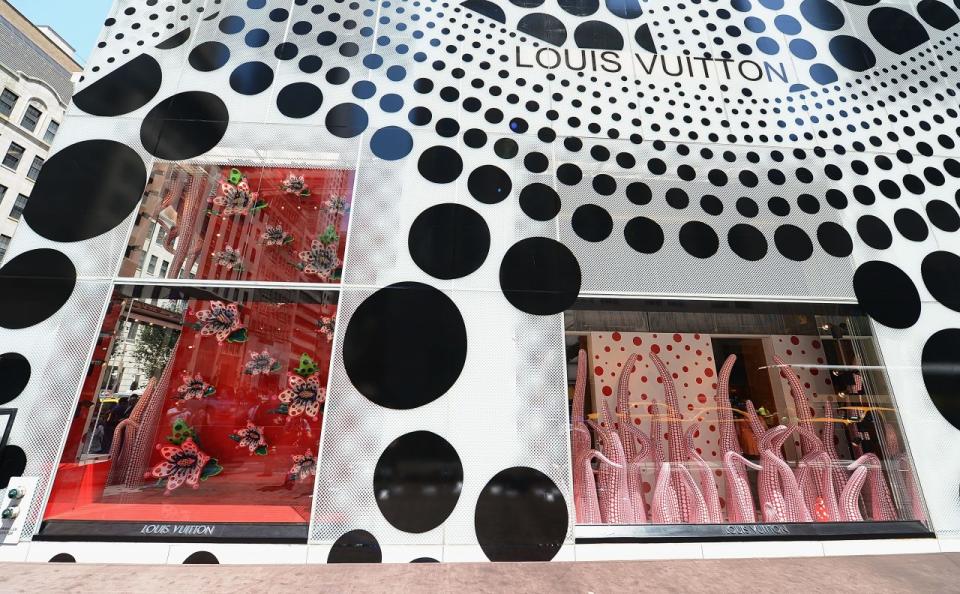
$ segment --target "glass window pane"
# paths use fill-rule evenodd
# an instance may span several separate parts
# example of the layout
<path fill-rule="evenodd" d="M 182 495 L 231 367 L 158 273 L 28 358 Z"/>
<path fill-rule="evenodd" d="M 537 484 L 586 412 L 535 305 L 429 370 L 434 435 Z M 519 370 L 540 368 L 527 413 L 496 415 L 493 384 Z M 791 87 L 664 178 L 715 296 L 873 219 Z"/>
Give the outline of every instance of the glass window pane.
<path fill-rule="evenodd" d="M 13 110 L 19 97 L 18 95 L 5 88 L 0 96 L 0 114 L 9 117 Z"/>
<path fill-rule="evenodd" d="M 708 302 L 656 302 L 645 308 L 642 301 L 585 302 L 565 314 L 568 353 L 575 485 L 586 496 L 577 502 L 578 523 L 620 525 L 821 522 L 926 520 L 903 440 L 896 407 L 867 319 L 853 307 L 832 305 L 737 303 L 735 313 L 720 312 Z M 876 488 L 854 495 L 855 507 L 842 507 L 839 493 L 854 480 L 854 465 L 876 476 Z M 591 447 L 611 461 L 629 459 L 634 462 L 621 471 L 600 457 L 591 462 Z M 787 471 L 794 480 L 775 478 Z"/>
<path fill-rule="evenodd" d="M 26 150 L 20 145 L 15 143 L 11 143 L 6 154 L 3 159 L 2 164 L 7 167 L 16 170 Z"/>
<path fill-rule="evenodd" d="M 152 246 L 149 241 L 151 234 L 134 228 L 130 243 L 169 260 L 171 264 L 165 278 L 182 278 L 340 283 L 353 185 L 353 172 L 349 170 L 164 163 L 156 166 L 145 194 L 157 198 L 144 200 L 140 219 L 156 222 L 160 229 Z M 132 274 L 137 265 L 132 260 L 121 267 L 121 274 Z"/>
<path fill-rule="evenodd" d="M 118 286 L 110 303 L 91 368 L 80 394 L 81 405 L 62 458 L 45 520 L 98 521 L 267 523 L 305 526 L 309 519 L 313 481 L 333 336 L 319 328 L 322 321 L 332 327 L 338 309 L 336 292 L 243 289 L 237 302 L 229 298 L 234 290 Z M 139 328 L 135 336 L 130 333 L 127 323 Z"/>
<path fill-rule="evenodd" d="M 48 126 L 43 139 L 45 143 L 50 144 L 52 143 L 59 129 L 59 122 L 52 120 L 51 121 Z"/>
<path fill-rule="evenodd" d="M 33 161 L 27 175 L 27 178 L 35 181 L 38 177 L 45 160 L 38 156 L 34 157 Z"/>
<path fill-rule="evenodd" d="M 28 197 L 22 194 L 19 194 L 16 199 L 10 214 L 9 217 L 18 220 L 20 219 L 28 201 Z"/>
<path fill-rule="evenodd" d="M 0 262 L 2 262 L 9 245 L 12 238 L 6 235 L 0 235 Z"/>
<path fill-rule="evenodd" d="M 27 107 L 27 108 L 21 121 L 21 126 L 29 131 L 33 132 L 36 128 L 43 113 L 36 107 L 31 105 Z"/>

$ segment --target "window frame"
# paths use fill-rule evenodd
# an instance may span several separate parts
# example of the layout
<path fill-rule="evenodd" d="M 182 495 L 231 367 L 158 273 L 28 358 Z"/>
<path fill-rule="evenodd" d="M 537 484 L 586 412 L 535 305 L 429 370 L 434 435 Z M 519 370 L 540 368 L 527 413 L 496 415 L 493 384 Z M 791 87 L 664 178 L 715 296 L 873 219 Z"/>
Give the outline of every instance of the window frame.
<path fill-rule="evenodd" d="M 17 171 L 21 162 L 26 155 L 26 148 L 19 144 L 11 141 L 7 151 L 1 162 L 3 166 L 14 171 Z M 15 157 L 10 156 L 15 152 L 14 147 L 19 148 L 19 155 Z M 8 159 L 13 160 L 15 159 L 13 166 L 7 163 Z"/>

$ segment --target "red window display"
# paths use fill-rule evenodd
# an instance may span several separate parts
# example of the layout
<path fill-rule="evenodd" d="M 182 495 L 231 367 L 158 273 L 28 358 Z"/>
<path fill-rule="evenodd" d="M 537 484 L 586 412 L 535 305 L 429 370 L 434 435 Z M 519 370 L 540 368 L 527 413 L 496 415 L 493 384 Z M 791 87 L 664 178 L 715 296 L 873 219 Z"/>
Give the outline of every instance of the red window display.
<path fill-rule="evenodd" d="M 59 469 L 46 516 L 46 521 L 183 522 L 306 524 L 309 518 L 337 306 L 337 292 L 253 289 L 192 289 L 120 286 L 115 290 Z"/>
<path fill-rule="evenodd" d="M 121 269 L 121 276 L 332 283 L 340 283 L 353 185 L 353 173 L 347 170 L 235 165 L 210 165 L 163 163 L 155 167 L 146 190 L 139 217 L 130 239 L 130 249 Z"/>

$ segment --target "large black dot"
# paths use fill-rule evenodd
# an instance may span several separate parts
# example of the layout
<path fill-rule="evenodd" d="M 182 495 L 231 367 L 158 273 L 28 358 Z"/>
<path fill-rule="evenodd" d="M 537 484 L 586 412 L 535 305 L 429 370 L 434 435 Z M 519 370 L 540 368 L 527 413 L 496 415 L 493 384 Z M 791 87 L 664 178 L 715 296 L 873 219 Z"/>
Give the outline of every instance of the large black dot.
<path fill-rule="evenodd" d="M 868 26 L 875 39 L 888 50 L 898 54 L 902 54 L 929 40 L 929 36 L 922 24 L 915 18 L 903 10 L 888 6 L 882 6 L 872 10 L 868 17 Z"/>
<path fill-rule="evenodd" d="M 200 91 L 189 91 L 172 96 L 160 102 L 148 113 L 141 126 L 141 141 L 148 152 L 161 159 L 174 161 L 190 159 L 199 156 L 215 147 L 223 137 L 229 125 L 229 113 L 223 100 L 211 93 Z"/>
<path fill-rule="evenodd" d="M 162 80 L 162 70 L 156 59 L 147 54 L 142 54 L 74 95 L 72 100 L 75 105 L 86 113 L 99 116 L 114 117 L 132 112 L 142 107 L 155 97 L 161 88 Z"/>
<path fill-rule="evenodd" d="M 916 7 L 919 16 L 928 24 L 942 31 L 948 30 L 957 24 L 960 20 L 955 11 L 946 4 L 937 0 L 921 0 Z"/>
<path fill-rule="evenodd" d="M 418 169 L 422 176 L 429 181 L 436 183 L 450 183 L 459 177 L 463 169 L 463 161 L 455 149 L 446 146 L 438 145 L 426 149 L 421 155 L 418 161 Z"/>
<path fill-rule="evenodd" d="M 862 41 L 855 37 L 847 35 L 838 35 L 830 40 L 829 45 L 829 50 L 838 63 L 851 70 L 861 72 L 872 68 L 876 63 L 876 57 L 870 48 Z"/>
<path fill-rule="evenodd" d="M 866 244 L 871 247 L 878 250 L 883 250 L 889 248 L 892 243 L 892 234 L 888 226 L 878 217 L 871 215 L 864 215 L 859 218 L 856 225 L 858 233 Z"/>
<path fill-rule="evenodd" d="M 367 127 L 369 120 L 367 112 L 359 105 L 352 103 L 341 103 L 330 109 L 325 118 L 325 124 L 329 132 L 341 138 L 352 138 L 362 133 Z"/>
<path fill-rule="evenodd" d="M 386 447 L 376 464 L 373 480 L 374 496 L 381 513 L 394 527 L 405 532 L 422 533 L 440 526 L 453 511 L 461 494 L 463 483 L 463 468 L 460 458 L 453 446 L 437 434 L 427 431 L 415 431 L 401 436 Z"/>
<path fill-rule="evenodd" d="M 774 243 L 780 253 L 787 258 L 796 261 L 804 261 L 810 258 L 813 252 L 813 247 L 812 242 L 808 235 L 800 228 L 796 226 L 787 224 L 779 227 L 774 234 Z"/>
<path fill-rule="evenodd" d="M 542 237 L 532 237 L 518 242 L 509 248 L 502 261 L 500 269 L 500 285 L 506 299 L 519 310 L 536 315 L 548 315 L 560 313 L 572 306 L 578 297 L 581 283 L 581 270 L 577 259 L 567 247 L 557 241 Z"/>
<path fill-rule="evenodd" d="M 327 558 L 327 563 L 380 563 L 382 559 L 382 553 L 377 539 L 370 533 L 364 530 L 354 529 L 340 536 L 333 544 Z"/>
<path fill-rule="evenodd" d="M 853 285 L 856 296 L 861 306 L 868 315 L 876 321 L 889 327 L 902 329 L 910 327 L 919 319 L 921 308 L 919 293 L 908 275 L 895 265 L 881 261 L 869 261 L 859 266 L 854 274 Z"/>
<path fill-rule="evenodd" d="M 494 165 L 483 165 L 472 171 L 468 178 L 468 189 L 471 195 L 480 202 L 487 204 L 493 204 L 501 202 L 510 194 L 512 187 L 512 182 L 508 174 L 502 169 Z"/>
<path fill-rule="evenodd" d="M 927 203 L 925 210 L 928 217 L 933 225 L 939 229 L 949 232 L 954 232 L 960 229 L 960 216 L 954 208 L 948 203 L 942 200 L 934 199 Z"/>
<path fill-rule="evenodd" d="M 202 72 L 208 72 L 216 70 L 224 66 L 229 60 L 231 53 L 229 49 L 225 44 L 214 41 L 209 41 L 197 45 L 190 53 L 188 59 L 190 65 L 195 69 Z"/>
<path fill-rule="evenodd" d="M 599 242 L 604 240 L 611 234 L 613 226 L 613 221 L 611 215 L 603 208 L 597 205 L 591 204 L 586 204 L 577 208 L 572 215 L 571 223 L 574 231 L 579 237 L 587 241 L 594 242 Z"/>
<path fill-rule="evenodd" d="M 88 140 L 67 147 L 52 156 L 44 165 L 23 214 L 30 227 L 40 235 L 53 241 L 70 242 L 90 239 L 111 230 L 129 216 L 141 199 L 143 190 L 147 182 L 147 172 L 143 161 L 135 151 L 124 144 L 108 140 Z"/>
<path fill-rule="evenodd" d="M 732 226 L 728 233 L 728 242 L 731 248 L 737 255 L 746 260 L 755 261 L 762 259 L 767 253 L 768 247 L 768 243 L 762 232 L 750 225 L 744 224 L 739 224 Z"/>
<path fill-rule="evenodd" d="M 956 428 L 960 430 L 960 329 L 949 328 L 938 331 L 929 338 L 923 348 L 921 359 L 921 371 L 925 386 L 933 404 L 948 422 Z"/>
<path fill-rule="evenodd" d="M 0 490 L 7 487 L 11 478 L 22 476 L 26 467 L 27 459 L 26 455 L 23 449 L 15 445 L 7 444 L 0 452 Z"/>
<path fill-rule="evenodd" d="M 682 226 L 679 232 L 679 238 L 681 245 L 689 254 L 699 258 L 708 258 L 715 254 L 719 247 L 719 239 L 715 231 L 708 225 L 699 221 L 689 221 Z"/>
<path fill-rule="evenodd" d="M 929 254 L 922 260 L 921 272 L 924 283 L 930 293 L 938 302 L 955 311 L 960 311 L 960 264 L 960 256 L 946 251 L 937 251 Z"/>
<path fill-rule="evenodd" d="M 366 299 L 355 311 L 349 322 L 344 336 L 343 357 L 345 370 L 357 390 L 375 404 L 392 409 L 412 409 L 434 401 L 450 389 L 459 377 L 466 359 L 467 341 L 466 329 L 460 312 L 452 300 L 434 287 L 414 282 L 402 282 L 382 288 Z M 408 328 L 417 328 L 417 332 L 411 333 Z"/>
<path fill-rule="evenodd" d="M 551 186 L 536 182 L 524 187 L 520 192 L 519 201 L 520 207 L 526 215 L 535 220 L 544 221 L 552 219 L 559 213 L 561 206 L 561 200 L 558 193 Z"/>
<path fill-rule="evenodd" d="M 6 404 L 18 396 L 25 388 L 31 376 L 31 367 L 28 360 L 22 354 L 11 352 L 0 354 L 0 405 Z"/>
<path fill-rule="evenodd" d="M 662 246 L 664 242 L 664 234 L 662 229 L 658 223 L 646 217 L 635 217 L 625 224 L 624 234 L 627 244 L 633 249 L 641 253 L 652 254 L 658 251 Z"/>
<path fill-rule="evenodd" d="M 910 240 L 918 242 L 923 241 L 929 236 L 929 229 L 923 217 L 913 210 L 907 208 L 903 208 L 896 211 L 894 218 L 894 224 L 901 235 Z"/>
<path fill-rule="evenodd" d="M 848 256 L 852 253 L 853 243 L 849 233 L 840 225 L 834 222 L 829 221 L 821 224 L 817 230 L 817 239 L 821 246 L 827 254 L 836 257 L 844 257 Z"/>
<path fill-rule="evenodd" d="M 552 480 L 540 471 L 527 467 L 512 467 L 497 473 L 486 485 L 479 496 L 475 509 L 475 530 L 478 541 L 485 555 L 492 561 L 518 562 L 523 561 L 549 561 L 557 554 L 564 542 L 568 527 L 568 515 L 567 504 L 562 492 Z"/>
<path fill-rule="evenodd" d="M 277 95 L 277 106 L 280 112 L 287 117 L 300 119 L 307 117 L 317 112 L 323 102 L 323 95 L 320 89 L 311 83 L 305 82 L 296 82 L 285 86 Z"/>
<path fill-rule="evenodd" d="M 472 209 L 459 204 L 447 203 L 430 207 L 419 215 L 412 224 L 408 239 L 408 248 L 415 263 L 423 270 L 434 277 L 445 280 L 465 277 L 478 269 L 486 259 L 490 245 L 490 233 L 487 225 L 482 216 Z"/>
<path fill-rule="evenodd" d="M 623 37 L 617 28 L 607 22 L 596 20 L 588 20 L 578 25 L 574 32 L 574 40 L 577 47 L 584 49 L 605 50 L 622 51 L 624 47 L 624 41 Z"/>
<path fill-rule="evenodd" d="M 562 46 L 566 39 L 567 35 L 566 29 L 562 22 L 557 17 L 544 13 L 532 13 L 524 16 L 517 22 L 517 29 L 521 32 L 556 46 Z"/>
<path fill-rule="evenodd" d="M 75 563 L 76 561 L 74 556 L 68 553 L 57 553 L 47 561 L 53 563 Z"/>
<path fill-rule="evenodd" d="M 44 321 L 58 311 L 70 297 L 76 284 L 76 270 L 71 260 L 65 255 L 57 250 L 42 248 L 23 253 L 7 261 L 0 269 L 0 327 L 11 329 L 22 329 Z"/>
<path fill-rule="evenodd" d="M 208 551 L 204 551 L 195 551 L 185 558 L 182 564 L 219 564 L 218 558 L 212 553 Z"/>
<path fill-rule="evenodd" d="M 246 95 L 256 95 L 264 91 L 272 85 L 274 78 L 274 71 L 270 66 L 262 62 L 256 61 L 251 61 L 237 66 L 231 74 L 229 81 L 232 89 L 241 94 Z"/>

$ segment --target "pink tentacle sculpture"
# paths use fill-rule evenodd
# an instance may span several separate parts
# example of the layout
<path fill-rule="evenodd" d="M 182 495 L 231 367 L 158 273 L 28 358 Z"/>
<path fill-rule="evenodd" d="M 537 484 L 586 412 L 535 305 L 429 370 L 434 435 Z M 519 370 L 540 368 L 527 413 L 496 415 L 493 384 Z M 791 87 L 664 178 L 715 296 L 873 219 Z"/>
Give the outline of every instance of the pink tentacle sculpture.
<path fill-rule="evenodd" d="M 818 521 L 837 521 L 839 516 L 838 504 L 831 477 L 830 461 L 821 442 L 812 431 L 801 426 L 797 428 L 801 434 L 809 433 L 806 440 L 816 448 L 803 456 L 796 470 L 796 475 L 804 502 L 808 510 L 819 510 L 814 519 Z"/>
<path fill-rule="evenodd" d="M 738 522 L 746 522 L 740 516 L 740 508 L 729 507 L 740 495 L 738 489 L 744 484 L 749 485 L 745 468 L 741 465 L 736 463 L 726 464 L 726 455 L 731 452 L 742 455 L 742 448 L 737 437 L 734 423 L 733 410 L 729 396 L 729 382 L 733 367 L 737 359 L 736 355 L 729 355 L 724 362 L 718 375 L 717 390 L 715 396 L 720 436 L 719 443 L 721 459 L 724 463 L 726 478 L 725 488 L 728 511 L 731 521 Z M 750 517 L 754 517 L 752 499 L 750 505 Z M 732 477 L 731 472 L 737 474 Z"/>
<path fill-rule="evenodd" d="M 724 467 L 726 471 L 728 497 L 727 502 L 728 520 L 733 523 L 756 523 L 755 508 L 750 485 L 747 479 L 745 468 L 749 467 L 755 470 L 759 471 L 762 467 L 746 459 L 742 455 L 729 450 L 724 456 Z"/>
<path fill-rule="evenodd" d="M 831 479 L 835 493 L 839 494 L 848 480 L 849 476 L 842 463 L 839 454 L 836 449 L 835 440 L 835 424 L 834 419 L 836 419 L 834 407 L 832 402 L 827 401 L 825 404 L 824 415 L 828 419 L 825 423 L 822 432 L 822 443 L 830 462 Z"/>
<path fill-rule="evenodd" d="M 633 425 L 630 413 L 629 388 L 629 380 L 638 357 L 637 353 L 631 353 L 624 363 L 618 380 L 616 412 L 618 422 L 617 429 L 627 460 L 632 461 L 637 457 L 637 445 L 635 434 L 629 431 L 629 427 Z"/>
<path fill-rule="evenodd" d="M 810 439 L 815 436 L 812 418 L 810 403 L 802 384 L 795 372 L 779 356 L 773 356 L 773 361 L 780 371 L 786 378 L 790 386 L 798 420 L 798 425 L 807 431 L 800 433 L 801 445 L 801 450 L 804 455 L 817 449 L 817 444 Z"/>
<path fill-rule="evenodd" d="M 760 418 L 751 400 L 746 402 L 746 403 L 747 414 L 747 418 L 753 433 L 758 443 L 760 442 L 767 431 L 766 425 Z"/>
<path fill-rule="evenodd" d="M 859 460 L 847 467 L 848 470 L 853 469 L 853 473 L 841 492 L 840 499 L 840 520 L 847 522 L 863 520 L 859 507 L 859 503 L 860 493 L 867 477 L 867 469 L 862 466 L 858 466 Z"/>
<path fill-rule="evenodd" d="M 884 476 L 882 463 L 876 454 L 869 453 L 860 457 L 854 464 L 862 464 L 868 468 L 867 481 L 869 488 L 868 506 L 871 518 L 875 521 L 891 521 L 897 519 L 897 514 L 890 491 Z"/>
<path fill-rule="evenodd" d="M 677 502 L 680 507 L 680 514 L 684 522 L 695 523 L 708 521 L 709 516 L 704 502 L 702 511 L 699 506 L 704 500 L 703 494 L 684 465 L 692 458 L 683 431 L 682 417 L 680 413 L 680 402 L 677 396 L 677 389 L 673 382 L 673 376 L 657 355 L 651 352 L 650 359 L 656 367 L 663 385 L 663 392 L 667 405 L 667 442 L 670 449 L 670 461 L 673 465 L 673 479 L 672 486 L 677 495 Z M 713 491 L 716 492 L 717 486 L 712 473 L 707 473 L 707 480 L 711 482 Z M 719 501 L 716 506 L 719 510 Z"/>
<path fill-rule="evenodd" d="M 765 522 L 811 522 L 811 516 L 804 503 L 795 475 L 782 456 L 781 449 L 785 441 L 793 432 L 791 428 L 781 425 L 765 432 L 760 444 L 762 455 L 762 462 L 759 477 L 759 494 Z"/>
<path fill-rule="evenodd" d="M 653 519 L 654 523 L 708 523 L 709 514 L 705 501 L 688 469 L 683 464 L 665 463 L 661 475 L 654 493 Z M 691 506 L 689 515 L 685 518 L 680 510 L 680 495 L 674 485 L 680 483 L 690 495 L 690 502 Z M 671 521 L 672 516 L 677 519 Z"/>
<path fill-rule="evenodd" d="M 638 442 L 637 452 L 633 460 L 628 462 L 628 486 L 636 523 L 646 523 L 646 512 L 642 486 L 643 484 L 642 476 L 643 460 L 651 453 L 650 438 L 638 428 L 631 423 L 628 427 L 629 431 Z"/>
<path fill-rule="evenodd" d="M 700 480 L 699 485 L 701 494 L 704 500 L 706 508 L 706 522 L 711 523 L 722 523 L 722 514 L 716 482 L 711 468 L 697 452 L 694 446 L 694 434 L 700 430 L 700 423 L 695 423 L 688 428 L 686 434 L 686 444 L 688 455 L 698 471 Z"/>
<path fill-rule="evenodd" d="M 627 463 L 618 434 L 613 429 L 612 418 L 607 405 L 604 401 L 601 406 L 601 415 L 602 425 L 588 422 L 597 433 L 604 457 L 614 463 L 613 465 L 601 462 L 599 469 L 599 480 L 597 488 L 599 503 L 603 524 L 635 524 L 635 516 L 632 505 L 627 474 Z"/>
<path fill-rule="evenodd" d="M 590 456 L 592 443 L 590 432 L 584 422 L 584 403 L 587 369 L 587 358 L 586 351 L 582 349 L 579 352 L 577 372 L 571 417 L 571 449 L 575 508 L 578 523 L 600 523 L 600 514 L 595 481 L 590 463 L 594 456 Z"/>
<path fill-rule="evenodd" d="M 108 484 L 113 484 L 119 480 L 124 470 L 127 466 L 131 448 L 136 439 L 148 403 L 152 397 L 157 383 L 156 378 L 151 377 L 138 401 L 134 406 L 129 416 L 118 424 L 115 430 L 114 437 L 110 450 L 111 467 L 108 476 Z"/>
<path fill-rule="evenodd" d="M 596 450 L 589 450 L 578 455 L 574 462 L 574 466 L 582 477 L 579 482 L 574 482 L 574 497 L 577 520 L 577 524 L 599 524 L 603 523 L 597 492 L 597 487 L 592 468 L 591 460 L 595 458 L 613 467 L 620 466 L 607 458 L 600 452 Z"/>
<path fill-rule="evenodd" d="M 650 440 L 650 457 L 654 467 L 654 481 L 658 480 L 660 471 L 666 461 L 666 456 L 663 441 L 663 431 L 659 416 L 658 409 L 660 403 L 656 401 L 652 401 L 650 407 L 653 412 L 651 417 Z"/>

